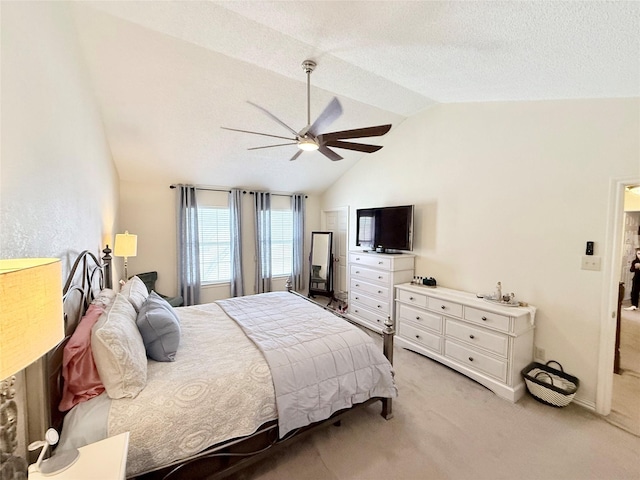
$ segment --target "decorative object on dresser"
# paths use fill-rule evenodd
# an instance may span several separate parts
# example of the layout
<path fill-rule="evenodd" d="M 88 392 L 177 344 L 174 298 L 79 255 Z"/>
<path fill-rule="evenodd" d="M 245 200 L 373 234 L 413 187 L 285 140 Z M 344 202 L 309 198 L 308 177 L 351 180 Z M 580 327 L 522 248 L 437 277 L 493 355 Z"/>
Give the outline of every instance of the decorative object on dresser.
<path fill-rule="evenodd" d="M 128 257 L 135 257 L 137 254 L 137 235 L 131 234 L 127 231 L 123 234 L 117 234 L 115 237 L 114 252 L 114 256 L 119 257 L 124 257 L 124 281 L 128 280 L 128 273 L 127 269 L 128 265 Z"/>
<path fill-rule="evenodd" d="M 431 288 L 409 284 L 396 285 L 396 341 L 398 345 L 429 357 L 464 374 L 485 386 L 501 397 L 514 402 L 521 398 L 526 389 L 521 373 L 522 369 L 532 361 L 534 329 L 535 307 L 530 306 L 524 307 L 495 305 L 478 298 L 474 294 L 441 287 Z"/>
<path fill-rule="evenodd" d="M 25 459 L 19 456 L 17 450 L 20 433 L 18 426 L 18 403 L 15 398 L 16 392 L 16 374 L 44 355 L 64 337 L 61 293 L 62 289 L 61 266 L 59 259 L 53 258 L 0 259 L 0 381 L 0 454 L 0 479 L 17 479 L 26 478 L 27 463 Z"/>
<path fill-rule="evenodd" d="M 415 256 L 411 254 L 385 254 L 370 252 L 349 252 L 349 287 L 348 318 L 361 325 L 380 333 L 384 327 L 384 323 L 389 317 L 393 317 L 394 297 L 394 284 L 409 282 L 413 278 Z"/>

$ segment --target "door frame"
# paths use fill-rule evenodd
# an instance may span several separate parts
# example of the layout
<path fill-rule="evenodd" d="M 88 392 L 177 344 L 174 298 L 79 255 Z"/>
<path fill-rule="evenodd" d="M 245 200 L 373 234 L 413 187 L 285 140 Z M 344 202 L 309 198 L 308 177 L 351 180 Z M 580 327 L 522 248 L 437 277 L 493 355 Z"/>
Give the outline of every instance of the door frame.
<path fill-rule="evenodd" d="M 613 379 L 613 371 L 615 348 L 616 322 L 619 284 L 620 278 L 620 267 L 622 259 L 622 242 L 624 215 L 624 191 L 627 186 L 640 183 L 640 177 L 611 178 L 610 182 L 604 258 L 609 260 L 604 262 L 600 335 L 598 370 L 596 393 L 596 412 L 605 416 L 610 414 L 612 401 Z"/>

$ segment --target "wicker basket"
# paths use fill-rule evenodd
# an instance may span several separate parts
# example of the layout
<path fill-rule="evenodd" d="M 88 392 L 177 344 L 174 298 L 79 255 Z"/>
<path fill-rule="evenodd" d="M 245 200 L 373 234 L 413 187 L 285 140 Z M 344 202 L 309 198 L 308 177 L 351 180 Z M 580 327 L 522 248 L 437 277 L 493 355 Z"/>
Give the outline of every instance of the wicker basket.
<path fill-rule="evenodd" d="M 526 367 L 521 372 L 523 376 L 528 390 L 535 399 L 543 403 L 556 407 L 563 407 L 569 404 L 573 399 L 579 387 L 579 379 L 564 372 L 562 365 L 556 361 L 552 360 L 544 364 L 533 362 Z M 549 366 L 552 363 L 558 364 L 559 370 Z"/>

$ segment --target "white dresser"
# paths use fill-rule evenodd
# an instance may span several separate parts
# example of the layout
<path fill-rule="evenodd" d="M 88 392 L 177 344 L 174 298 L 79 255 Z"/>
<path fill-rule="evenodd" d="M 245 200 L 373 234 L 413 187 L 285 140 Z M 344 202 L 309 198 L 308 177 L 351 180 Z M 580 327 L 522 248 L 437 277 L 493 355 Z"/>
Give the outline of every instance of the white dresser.
<path fill-rule="evenodd" d="M 414 274 L 414 262 L 415 256 L 411 254 L 389 254 L 370 252 L 349 252 L 349 288 L 348 317 L 357 323 L 378 332 L 382 332 L 385 320 L 389 317 L 393 318 L 394 298 L 394 284 L 410 282 Z"/>
<path fill-rule="evenodd" d="M 396 285 L 396 344 L 429 357 L 454 369 L 477 381 L 505 399 L 515 402 L 525 393 L 526 388 L 520 371 L 532 361 L 534 329 L 532 312 L 533 308 L 512 307 L 493 304 L 470 293 L 440 287 L 432 288 L 410 284 Z"/>

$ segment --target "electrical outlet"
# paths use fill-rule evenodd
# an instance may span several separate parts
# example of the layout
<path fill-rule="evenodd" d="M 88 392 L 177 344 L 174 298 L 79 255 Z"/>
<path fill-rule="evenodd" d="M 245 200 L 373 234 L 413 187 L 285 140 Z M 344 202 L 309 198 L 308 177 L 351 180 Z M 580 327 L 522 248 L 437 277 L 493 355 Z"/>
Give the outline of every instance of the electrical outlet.
<path fill-rule="evenodd" d="M 599 256 L 587 255 L 583 255 L 582 258 L 581 269 L 586 270 L 601 271 L 601 257 Z"/>
<path fill-rule="evenodd" d="M 542 361 L 546 361 L 545 350 L 539 347 L 535 346 L 534 349 L 534 355 L 535 359 Z"/>

